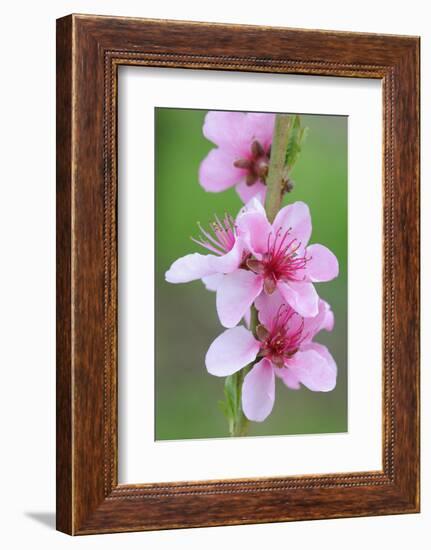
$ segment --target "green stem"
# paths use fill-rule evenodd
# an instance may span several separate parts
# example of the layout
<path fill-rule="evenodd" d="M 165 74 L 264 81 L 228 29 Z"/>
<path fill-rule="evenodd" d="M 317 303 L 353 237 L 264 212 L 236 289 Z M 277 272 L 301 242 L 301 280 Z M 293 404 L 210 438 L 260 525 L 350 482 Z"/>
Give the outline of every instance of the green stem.
<path fill-rule="evenodd" d="M 242 410 L 241 402 L 242 386 L 244 379 L 246 375 L 249 370 L 249 366 L 232 375 L 235 381 L 236 404 L 234 418 L 232 419 L 230 435 L 234 437 L 243 436 L 247 435 L 249 421 L 245 416 Z"/>
<path fill-rule="evenodd" d="M 287 147 L 288 143 L 291 120 L 289 116 L 278 114 L 276 118 L 271 150 L 271 154 L 267 182 L 267 190 L 265 206 L 267 214 L 268 220 L 272 223 L 276 215 L 280 209 L 283 196 L 283 173 L 285 165 Z"/>
<path fill-rule="evenodd" d="M 243 436 L 247 435 L 249 421 L 243 413 L 241 401 L 242 389 L 242 385 L 245 377 L 253 365 L 251 364 L 232 375 L 235 381 L 236 395 L 236 411 L 231 426 L 231 436 Z M 258 322 L 257 311 L 254 305 L 252 304 L 250 314 L 250 329 L 255 336 L 256 334 L 256 329 Z"/>
<path fill-rule="evenodd" d="M 265 207 L 269 221 L 272 222 L 280 209 L 284 191 L 283 186 L 283 174 L 285 167 L 286 153 L 291 125 L 289 116 L 285 115 L 277 115 L 276 118 L 271 151 L 270 163 L 267 181 L 267 191 Z M 247 435 L 249 423 L 242 410 L 241 398 L 243 381 L 246 375 L 254 365 L 251 364 L 232 375 L 232 380 L 235 390 L 234 407 L 235 409 L 233 417 L 230 421 L 230 435 L 238 437 Z M 258 323 L 257 310 L 253 304 L 251 310 L 250 329 L 255 336 Z"/>

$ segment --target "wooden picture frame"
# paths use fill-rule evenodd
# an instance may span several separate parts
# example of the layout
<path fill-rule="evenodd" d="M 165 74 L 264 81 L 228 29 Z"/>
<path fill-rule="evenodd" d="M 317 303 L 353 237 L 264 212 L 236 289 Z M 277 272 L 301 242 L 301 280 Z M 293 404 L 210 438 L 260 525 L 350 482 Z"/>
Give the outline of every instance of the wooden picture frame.
<path fill-rule="evenodd" d="M 285 521 L 419 512 L 419 38 L 415 37 L 124 18 L 72 15 L 57 20 L 57 529 L 68 535 Z M 134 485 L 119 485 L 117 473 L 117 266 L 116 216 L 117 176 L 117 70 L 120 65 L 224 70 L 381 79 L 383 86 L 383 167 L 384 224 L 383 307 L 383 471 L 270 478 Z"/>

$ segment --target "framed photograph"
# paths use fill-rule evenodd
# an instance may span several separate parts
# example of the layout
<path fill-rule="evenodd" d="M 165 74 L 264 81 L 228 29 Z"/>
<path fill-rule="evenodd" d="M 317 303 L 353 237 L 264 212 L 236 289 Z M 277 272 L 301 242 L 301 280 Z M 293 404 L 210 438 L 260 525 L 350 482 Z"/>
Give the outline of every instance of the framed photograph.
<path fill-rule="evenodd" d="M 419 37 L 77 15 L 57 20 L 57 529 L 71 535 L 419 512 Z"/>

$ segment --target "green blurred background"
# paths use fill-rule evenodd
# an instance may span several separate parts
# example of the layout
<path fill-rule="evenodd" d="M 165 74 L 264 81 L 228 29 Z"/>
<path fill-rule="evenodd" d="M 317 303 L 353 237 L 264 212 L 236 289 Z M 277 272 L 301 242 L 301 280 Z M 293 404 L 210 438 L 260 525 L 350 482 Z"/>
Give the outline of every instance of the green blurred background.
<path fill-rule="evenodd" d="M 198 110 L 157 108 L 155 112 L 156 184 L 156 301 L 155 309 L 156 335 L 155 431 L 157 440 L 220 437 L 228 437 L 227 421 L 219 408 L 218 401 L 223 399 L 224 379 L 207 374 L 204 362 L 205 353 L 213 339 L 223 331 L 216 314 L 215 294 L 206 290 L 200 281 L 177 285 L 165 283 L 164 273 L 178 257 L 194 252 L 206 252 L 190 240 L 190 236 L 198 236 L 197 220 L 206 227 L 215 214 L 222 215 L 226 212 L 236 215 L 242 204 L 233 187 L 222 193 L 206 193 L 198 183 L 198 165 L 214 145 L 203 137 L 202 128 L 206 111 Z M 335 327 L 332 333 L 321 332 L 315 339 L 327 345 L 338 366 L 337 387 L 330 393 L 312 392 L 303 387 L 298 391 L 290 390 L 277 379 L 275 404 L 272 414 L 262 423 L 250 423 L 249 436 L 345 432 L 347 428 L 347 116 L 301 115 L 301 123 L 310 128 L 301 155 L 291 174 L 295 184 L 293 191 L 285 197 L 285 203 L 300 200 L 309 204 L 314 229 L 310 242 L 319 242 L 329 247 L 339 259 L 340 275 L 336 280 L 315 285 L 319 295 L 330 303 L 335 315 Z"/>

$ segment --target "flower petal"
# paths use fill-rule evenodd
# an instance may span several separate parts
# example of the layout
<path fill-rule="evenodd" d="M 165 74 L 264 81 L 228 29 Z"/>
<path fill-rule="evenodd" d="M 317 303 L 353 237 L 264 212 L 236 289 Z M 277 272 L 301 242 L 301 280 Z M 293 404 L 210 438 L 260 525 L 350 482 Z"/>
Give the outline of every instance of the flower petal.
<path fill-rule="evenodd" d="M 165 280 L 170 283 L 183 283 L 192 281 L 213 274 L 214 270 L 210 263 L 211 255 L 204 255 L 197 253 L 193 253 L 180 258 L 176 260 L 165 274 Z"/>
<path fill-rule="evenodd" d="M 214 340 L 208 349 L 205 360 L 206 367 L 209 373 L 218 376 L 226 376 L 231 375 L 255 360 L 260 348 L 260 344 L 253 336 L 251 332 L 242 326 L 239 326 L 225 331 Z"/>
<path fill-rule="evenodd" d="M 219 256 L 211 255 L 209 261 L 209 265 L 213 270 L 213 272 L 220 273 L 230 273 L 238 268 L 242 261 L 243 250 L 244 248 L 243 241 L 237 238 L 234 245 L 230 251 L 223 255 Z"/>
<path fill-rule="evenodd" d="M 329 305 L 325 301 L 324 303 L 326 304 L 327 308 L 325 312 L 325 317 L 321 328 L 329 332 L 333 330 L 335 322 L 334 314 Z"/>
<path fill-rule="evenodd" d="M 217 273 L 213 275 L 209 275 L 202 278 L 202 281 L 205 286 L 206 289 L 210 291 L 216 291 L 218 287 L 223 278 L 223 274 Z"/>
<path fill-rule="evenodd" d="M 241 158 L 250 153 L 250 149 L 252 138 L 251 130 L 246 126 L 246 116 L 244 112 L 224 111 L 210 111 L 206 114 L 203 129 L 203 133 L 206 138 L 220 147 L 230 151 L 236 155 L 236 158 Z"/>
<path fill-rule="evenodd" d="M 325 346 L 315 343 L 310 343 L 298 352 L 286 362 L 286 367 L 291 370 L 301 383 L 311 390 L 324 392 L 331 391 L 336 386 L 337 368 L 334 360 Z"/>
<path fill-rule="evenodd" d="M 318 304 L 319 298 L 313 284 L 308 282 L 296 282 L 290 281 L 286 283 L 278 280 L 277 285 L 278 289 L 288 304 L 299 314 L 304 317 L 313 317 L 318 314 Z"/>
<path fill-rule="evenodd" d="M 261 201 L 264 202 L 266 195 L 266 187 L 261 181 L 257 181 L 251 185 L 247 185 L 245 178 L 242 178 L 236 186 L 236 190 L 240 198 L 243 202 L 245 204 L 255 197 Z"/>
<path fill-rule="evenodd" d="M 261 277 L 249 271 L 240 269 L 224 276 L 223 280 L 219 285 L 217 291 L 216 302 L 217 310 L 221 324 L 228 328 L 236 326 L 262 290 L 263 282 Z"/>
<path fill-rule="evenodd" d="M 263 292 L 256 298 L 255 303 L 256 309 L 258 310 L 258 314 L 259 322 L 270 330 L 273 322 L 275 318 L 276 318 L 281 306 L 286 303 L 285 300 L 279 291 L 276 291 L 271 294 L 267 294 L 266 292 Z"/>
<path fill-rule="evenodd" d="M 329 281 L 338 276 L 339 270 L 338 260 L 334 254 L 326 247 L 320 244 L 314 244 L 307 247 L 306 256 L 311 259 L 307 262 L 306 271 L 307 277 L 314 282 L 318 282 Z"/>
<path fill-rule="evenodd" d="M 238 220 L 240 216 L 244 215 L 245 213 L 254 212 L 259 212 L 265 215 L 266 215 L 265 209 L 261 200 L 255 197 L 254 197 L 244 204 L 244 205 L 240 210 L 236 220 Z"/>
<path fill-rule="evenodd" d="M 252 139 L 258 140 L 265 150 L 267 152 L 272 142 L 275 120 L 275 114 L 269 113 L 247 113 L 245 123 L 247 129 L 252 135 Z"/>
<path fill-rule="evenodd" d="M 276 369 L 275 371 L 277 376 L 282 379 L 284 383 L 288 388 L 296 390 L 300 389 L 300 382 L 298 378 L 294 372 L 290 368 L 285 367 L 285 368 Z"/>
<path fill-rule="evenodd" d="M 220 148 L 216 148 L 211 150 L 201 163 L 199 170 L 199 180 L 201 185 L 206 191 L 213 192 L 220 192 L 225 190 L 239 182 L 244 177 L 245 171 L 234 166 L 235 156 L 230 152 Z"/>
<path fill-rule="evenodd" d="M 271 412 L 274 404 L 275 394 L 275 380 L 274 369 L 270 361 L 266 359 L 259 361 L 245 377 L 242 389 L 242 406 L 245 416 L 250 420 L 260 422 L 266 419 Z"/>
<path fill-rule="evenodd" d="M 334 322 L 334 318 L 333 313 L 329 305 L 325 300 L 319 299 L 318 306 L 318 312 L 317 316 L 304 318 L 303 334 L 306 335 L 306 342 L 311 341 L 317 333 L 324 329 L 324 330 L 331 331 L 333 328 Z"/>
<path fill-rule="evenodd" d="M 261 255 L 267 252 L 268 246 L 268 237 L 272 230 L 271 224 L 268 221 L 265 212 L 255 211 L 248 211 L 238 217 L 236 221 L 237 230 L 244 242 L 247 249 L 255 256 L 259 259 L 263 256 Z"/>
<path fill-rule="evenodd" d="M 283 234 L 289 230 L 293 238 L 297 239 L 299 245 L 298 254 L 302 254 L 310 238 L 312 230 L 312 226 L 310 212 L 308 206 L 304 203 L 299 201 L 286 206 L 279 211 L 273 223 L 274 234 L 279 230 Z"/>

